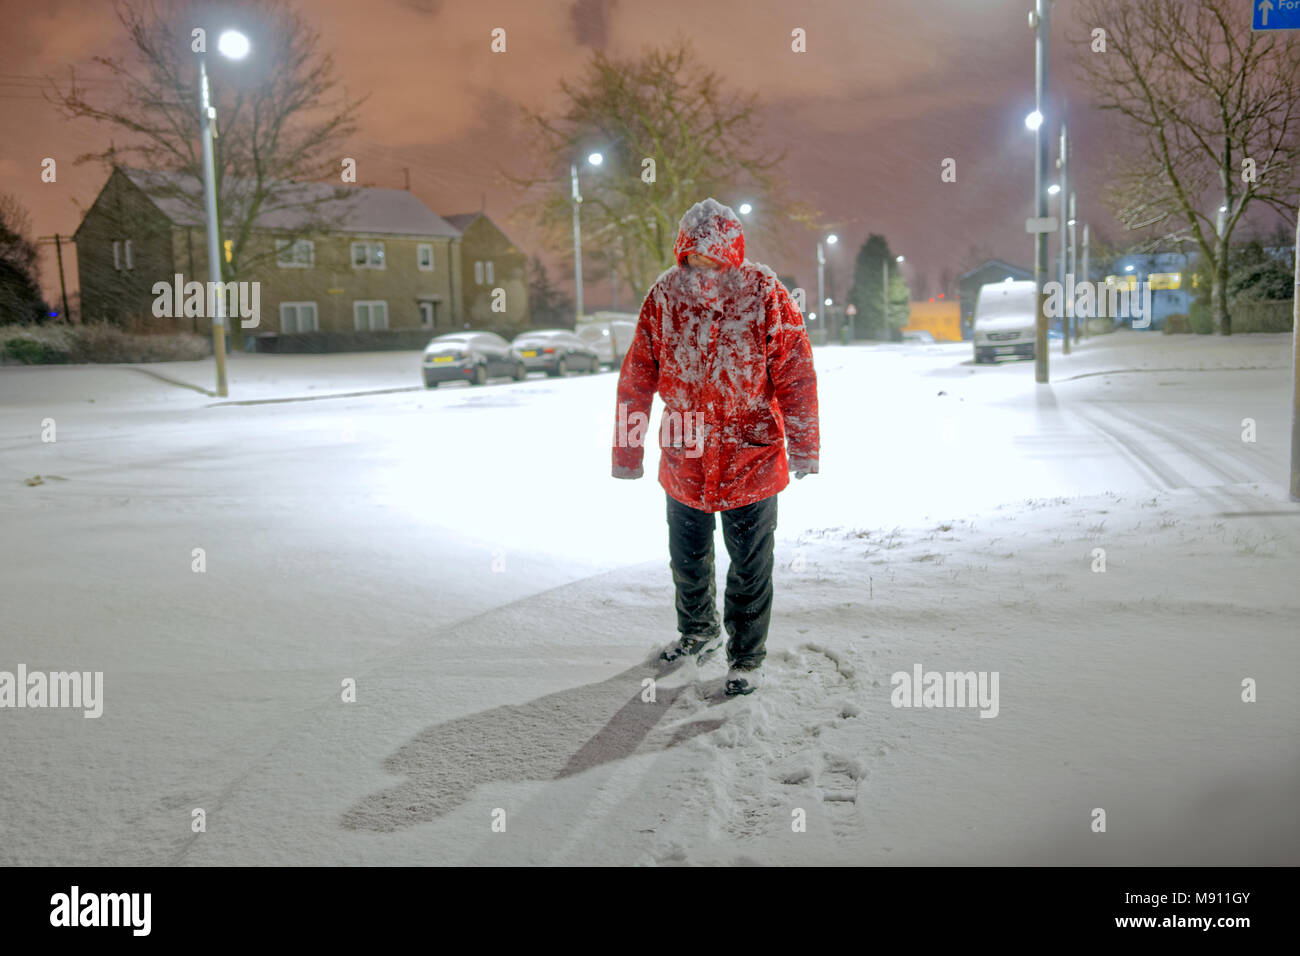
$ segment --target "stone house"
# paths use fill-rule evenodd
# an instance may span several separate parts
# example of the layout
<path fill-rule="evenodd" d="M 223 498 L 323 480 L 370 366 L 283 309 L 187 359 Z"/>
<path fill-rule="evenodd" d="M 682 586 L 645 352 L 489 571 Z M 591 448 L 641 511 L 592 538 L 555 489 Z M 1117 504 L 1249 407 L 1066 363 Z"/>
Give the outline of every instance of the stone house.
<path fill-rule="evenodd" d="M 475 327 L 507 325 L 522 328 L 529 323 L 526 256 L 484 212 L 448 215 L 443 217 L 461 233 L 461 286 L 466 320 Z M 494 297 L 506 308 L 504 313 L 492 311 Z"/>
<path fill-rule="evenodd" d="M 408 332 L 438 334 L 467 326 L 499 329 L 525 325 L 528 312 L 524 257 L 484 215 L 478 213 L 465 222 L 474 259 L 463 263 L 463 230 L 435 213 L 409 191 L 371 187 L 335 187 L 323 184 L 289 184 L 271 208 L 259 215 L 242 255 L 241 280 L 260 283 L 260 324 L 246 333 L 337 333 L 339 340 L 357 342 L 357 333 Z M 76 231 L 83 320 L 118 320 L 151 313 L 156 282 L 207 281 L 206 233 L 201 207 L 191 197 L 202 195 L 199 184 L 166 174 L 116 167 Z M 180 327 L 210 332 L 207 317 L 177 318 Z M 506 311 L 491 311 L 492 290 L 498 288 Z"/>

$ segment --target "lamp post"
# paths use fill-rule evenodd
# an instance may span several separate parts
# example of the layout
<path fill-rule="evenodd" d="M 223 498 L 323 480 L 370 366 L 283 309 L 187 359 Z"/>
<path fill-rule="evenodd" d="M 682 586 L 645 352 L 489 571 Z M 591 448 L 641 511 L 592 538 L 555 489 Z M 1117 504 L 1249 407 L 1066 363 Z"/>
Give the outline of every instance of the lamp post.
<path fill-rule="evenodd" d="M 1091 281 L 1090 246 L 1090 231 L 1089 224 L 1084 222 L 1082 233 L 1082 273 L 1086 281 Z M 1090 339 L 1090 329 L 1089 325 L 1091 316 L 1090 311 L 1086 309 L 1082 317 L 1083 337 Z"/>
<path fill-rule="evenodd" d="M 207 253 L 210 288 L 218 290 L 207 297 L 216 312 L 211 317 L 214 356 L 216 365 L 216 394 L 221 397 L 227 397 L 225 296 L 221 290 L 223 281 L 220 249 L 213 141 L 216 135 L 215 123 L 216 113 L 211 101 L 209 83 L 206 67 L 206 52 L 199 52 L 201 142 L 205 200 Z M 235 30 L 226 30 L 219 36 L 218 49 L 227 58 L 238 60 L 247 55 L 250 46 L 247 37 Z"/>
<path fill-rule="evenodd" d="M 575 267 L 575 329 L 582 321 L 584 312 L 581 249 L 580 207 L 583 200 L 579 190 L 578 168 L 576 162 L 571 162 L 570 168 L 571 178 L 571 199 L 573 207 L 573 224 Z M 603 163 L 603 156 L 599 151 L 588 154 L 587 161 L 589 165 L 598 166 Z"/>
<path fill-rule="evenodd" d="M 817 280 L 818 286 L 817 307 L 819 312 L 823 309 L 824 293 L 824 270 L 825 258 L 823 241 L 819 240 L 816 247 L 817 261 Z M 839 241 L 836 234 L 828 234 L 824 241 L 826 245 L 834 245 Z M 824 334 L 826 328 L 825 319 L 823 314 L 821 327 Z"/>
<path fill-rule="evenodd" d="M 1035 109 L 1026 123 L 1035 133 L 1035 169 L 1034 200 L 1035 216 L 1041 223 L 1048 215 L 1047 195 L 1045 190 L 1048 161 L 1048 142 L 1043 129 L 1049 74 L 1050 0 L 1035 0 L 1035 10 L 1030 13 L 1029 24 L 1035 31 Z M 1035 236 L 1035 254 L 1034 277 L 1036 292 L 1037 314 L 1035 345 L 1035 378 L 1038 383 L 1048 383 L 1047 322 L 1044 287 L 1048 271 L 1048 234 L 1039 230 Z"/>
<path fill-rule="evenodd" d="M 1067 205 L 1071 195 L 1069 187 L 1069 144 L 1066 120 L 1062 118 L 1058 151 L 1058 166 L 1060 170 L 1060 191 L 1058 204 L 1061 217 L 1059 243 L 1060 264 L 1059 269 L 1059 278 L 1063 297 L 1066 289 L 1067 257 L 1069 247 L 1068 222 L 1071 217 Z M 1063 354 L 1070 354 L 1071 350 L 1070 334 L 1069 303 L 1063 300 L 1062 328 L 1063 334 Z"/>
<path fill-rule="evenodd" d="M 890 339 L 888 332 L 889 281 L 888 258 L 882 259 L 882 302 L 883 306 L 881 336 L 882 341 Z M 894 258 L 897 263 L 902 264 L 906 259 L 902 254 Z"/>
<path fill-rule="evenodd" d="M 1076 193 L 1072 190 L 1069 195 L 1068 212 L 1068 221 L 1069 274 L 1078 282 L 1077 269 L 1077 262 L 1076 219 L 1077 215 L 1076 206 Z M 1067 320 L 1066 339 L 1068 348 L 1069 338 L 1072 333 L 1075 344 L 1079 343 L 1079 324 L 1078 317 L 1075 313 L 1073 301 L 1065 301 Z"/>

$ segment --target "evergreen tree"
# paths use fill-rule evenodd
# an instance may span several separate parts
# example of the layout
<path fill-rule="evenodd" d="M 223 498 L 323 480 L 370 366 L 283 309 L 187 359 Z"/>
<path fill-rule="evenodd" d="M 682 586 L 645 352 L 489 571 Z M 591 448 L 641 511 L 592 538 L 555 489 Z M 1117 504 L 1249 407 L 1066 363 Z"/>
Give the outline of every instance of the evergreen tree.
<path fill-rule="evenodd" d="M 573 327 L 575 317 L 573 300 L 553 284 L 539 256 L 532 256 L 528 263 L 528 288 L 530 319 L 530 324 L 535 327 L 558 327 L 569 328 Z"/>
<path fill-rule="evenodd" d="M 857 338 L 862 339 L 893 339 L 896 331 L 906 324 L 909 313 L 910 292 L 885 238 L 881 235 L 872 233 L 861 246 L 855 259 L 854 276 L 847 300 L 859 310 L 856 320 Z M 888 312 L 885 311 L 884 282 L 888 273 Z"/>

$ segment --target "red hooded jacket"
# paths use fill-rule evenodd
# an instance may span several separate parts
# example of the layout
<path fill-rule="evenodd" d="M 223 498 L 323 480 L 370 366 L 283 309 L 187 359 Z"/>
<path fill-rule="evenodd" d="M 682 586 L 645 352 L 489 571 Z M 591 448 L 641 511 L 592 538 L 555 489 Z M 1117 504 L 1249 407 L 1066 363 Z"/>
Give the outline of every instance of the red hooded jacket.
<path fill-rule="evenodd" d="M 731 209 L 710 198 L 694 205 L 682 219 L 674 250 L 677 265 L 660 275 L 641 306 L 635 337 L 624 360 L 619 381 L 612 472 L 618 478 L 641 478 L 644 442 L 655 438 L 647 423 L 656 390 L 666 404 L 658 436 L 661 449 L 659 481 L 671 497 L 698 510 L 714 512 L 745 506 L 776 494 L 789 484 L 789 470 L 818 472 L 819 432 L 816 381 L 810 345 L 801 316 L 785 288 L 768 267 L 745 260 L 741 224 Z M 718 270 L 688 267 L 685 259 L 694 252 L 724 263 Z"/>

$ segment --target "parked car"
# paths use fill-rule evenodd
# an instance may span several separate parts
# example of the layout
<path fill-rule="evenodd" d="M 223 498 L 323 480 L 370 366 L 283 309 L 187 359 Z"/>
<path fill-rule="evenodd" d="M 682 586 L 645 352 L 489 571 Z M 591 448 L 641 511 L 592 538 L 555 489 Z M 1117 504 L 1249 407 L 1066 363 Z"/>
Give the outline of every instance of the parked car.
<path fill-rule="evenodd" d="M 576 333 L 583 342 L 597 351 L 601 364 L 613 368 L 621 366 L 624 357 L 630 346 L 635 333 L 637 316 L 631 313 L 597 312 L 591 318 L 578 326 Z"/>
<path fill-rule="evenodd" d="M 520 334 L 511 342 L 513 349 L 521 356 L 527 371 L 544 371 L 548 376 L 561 377 L 571 371 L 584 371 L 592 374 L 598 371 L 601 363 L 597 350 L 588 345 L 573 332 L 566 330 L 532 330 Z"/>
<path fill-rule="evenodd" d="M 1022 356 L 1034 359 L 1037 321 L 1036 285 L 1032 280 L 994 282 L 981 286 L 975 308 L 972 334 L 975 362 L 995 361 L 1002 356 Z"/>
<path fill-rule="evenodd" d="M 466 331 L 446 334 L 432 340 L 425 348 L 422 365 L 425 388 L 433 388 L 445 381 L 468 381 L 475 385 L 483 385 L 490 377 L 507 375 L 519 381 L 525 377 L 526 369 L 523 359 L 504 338 L 489 332 Z"/>
<path fill-rule="evenodd" d="M 927 330 L 902 330 L 902 341 L 906 343 L 927 344 L 935 344 L 935 339 L 932 333 Z"/>

